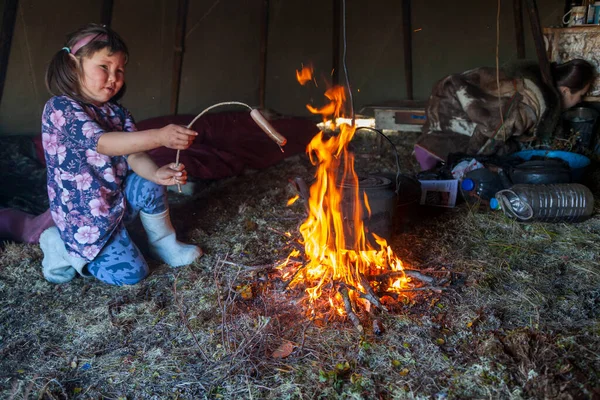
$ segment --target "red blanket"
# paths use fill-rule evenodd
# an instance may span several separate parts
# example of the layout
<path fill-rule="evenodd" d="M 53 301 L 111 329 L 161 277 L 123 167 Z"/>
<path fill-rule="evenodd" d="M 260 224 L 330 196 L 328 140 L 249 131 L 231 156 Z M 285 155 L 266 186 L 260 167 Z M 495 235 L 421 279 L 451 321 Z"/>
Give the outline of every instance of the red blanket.
<path fill-rule="evenodd" d="M 236 175 L 247 169 L 263 169 L 273 165 L 288 157 L 305 151 L 306 146 L 319 131 L 315 123 L 304 118 L 284 117 L 270 121 L 273 127 L 281 134 L 287 138 L 287 143 L 284 147 L 284 152 L 260 129 L 252 119 L 249 112 L 224 112 L 204 115 L 191 127 L 199 133 L 191 147 L 181 152 L 179 161 L 184 164 L 190 176 L 205 179 L 218 179 Z M 136 123 L 138 130 L 160 128 L 170 123 L 186 125 L 196 116 L 190 115 L 179 115 L 153 118 Z M 147 152 L 159 166 L 174 162 L 176 158 L 176 150 L 161 147 Z"/>

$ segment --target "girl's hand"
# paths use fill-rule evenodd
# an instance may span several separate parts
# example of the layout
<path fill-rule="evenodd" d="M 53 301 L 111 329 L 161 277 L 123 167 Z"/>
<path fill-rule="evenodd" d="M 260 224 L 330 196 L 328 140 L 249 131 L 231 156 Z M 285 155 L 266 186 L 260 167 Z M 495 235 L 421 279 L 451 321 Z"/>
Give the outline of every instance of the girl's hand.
<path fill-rule="evenodd" d="M 159 140 L 162 146 L 173 149 L 184 150 L 190 146 L 198 133 L 183 126 L 172 124 L 170 124 L 158 130 L 159 134 Z"/>
<path fill-rule="evenodd" d="M 156 178 L 155 182 L 158 184 L 167 186 L 170 185 L 174 185 L 178 184 L 183 185 L 187 182 L 187 173 L 183 164 L 176 165 L 175 163 L 171 163 L 163 166 L 156 170 L 155 176 Z"/>

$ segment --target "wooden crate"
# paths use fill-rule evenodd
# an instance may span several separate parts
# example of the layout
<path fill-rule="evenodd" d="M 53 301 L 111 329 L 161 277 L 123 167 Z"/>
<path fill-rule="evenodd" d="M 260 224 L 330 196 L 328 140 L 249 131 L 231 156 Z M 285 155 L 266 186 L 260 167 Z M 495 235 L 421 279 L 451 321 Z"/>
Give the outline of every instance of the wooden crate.
<path fill-rule="evenodd" d="M 374 108 L 375 120 L 375 128 L 380 129 L 400 131 L 407 131 L 416 132 L 421 131 L 422 126 L 426 120 L 425 112 L 424 108 L 389 107 L 384 108 Z"/>

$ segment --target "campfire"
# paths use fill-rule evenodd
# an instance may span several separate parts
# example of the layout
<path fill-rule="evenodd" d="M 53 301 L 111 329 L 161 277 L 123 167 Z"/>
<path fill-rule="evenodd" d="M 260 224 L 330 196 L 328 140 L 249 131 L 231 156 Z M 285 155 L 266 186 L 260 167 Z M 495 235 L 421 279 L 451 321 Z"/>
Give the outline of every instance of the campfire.
<path fill-rule="evenodd" d="M 359 330 L 363 331 L 360 314 L 373 316 L 375 309 L 385 312 L 388 308 L 381 302 L 383 297 L 398 299 L 399 294 L 406 296 L 417 287 L 413 279 L 426 283 L 432 283 L 433 279 L 414 271 L 406 271 L 401 260 L 396 256 L 385 239 L 368 230 L 364 222 L 370 217 L 371 209 L 366 193 L 360 190 L 359 179 L 354 168 L 354 154 L 347 148 L 356 131 L 356 127 L 342 122 L 333 134 L 327 134 L 322 131 L 313 138 L 307 148 L 311 163 L 316 166 L 315 180 L 310 188 L 307 204 L 308 217 L 300 227 L 301 238 L 301 248 L 294 250 L 280 267 L 289 287 L 304 287 L 313 312 L 318 300 L 325 300 L 327 305 L 340 316 L 347 316 Z M 339 85 L 329 88 L 325 93 L 329 103 L 320 108 L 306 105 L 312 113 L 322 115 L 324 120 L 335 121 L 342 115 L 346 98 L 345 89 Z M 297 73 L 297 79 L 302 85 L 313 80 L 311 67 L 305 67 Z M 294 202 L 297 196 L 289 201 Z"/>

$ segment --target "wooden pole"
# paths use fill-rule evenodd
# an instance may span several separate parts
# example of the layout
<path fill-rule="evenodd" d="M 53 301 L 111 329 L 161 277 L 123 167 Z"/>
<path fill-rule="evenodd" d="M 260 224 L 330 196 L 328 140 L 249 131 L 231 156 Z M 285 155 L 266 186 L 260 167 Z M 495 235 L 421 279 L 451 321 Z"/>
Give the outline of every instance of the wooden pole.
<path fill-rule="evenodd" d="M 541 25 L 540 23 L 538 9 L 536 0 L 527 0 L 527 9 L 532 30 L 533 38 L 543 80 L 546 85 L 551 88 L 555 87 L 550 65 L 545 47 Z"/>
<path fill-rule="evenodd" d="M 259 81 L 259 86 L 258 101 L 261 109 L 265 109 L 266 91 L 266 82 L 268 37 L 269 23 L 269 8 L 270 4 L 269 0 L 262 0 L 261 11 L 260 41 L 260 51 L 259 66 L 260 70 Z"/>
<path fill-rule="evenodd" d="M 110 27 L 112 21 L 113 5 L 113 0 L 103 0 L 102 4 L 101 17 L 101 23 L 106 26 Z"/>
<path fill-rule="evenodd" d="M 334 86 L 339 84 L 340 53 L 341 14 L 342 10 L 341 5 L 341 0 L 333 0 L 332 21 L 332 68 L 331 79 Z"/>
<path fill-rule="evenodd" d="M 5 0 L 2 12 L 2 19 L 0 29 L 0 104 L 2 99 L 9 59 L 17 12 L 18 6 L 18 0 Z"/>
<path fill-rule="evenodd" d="M 412 34 L 411 11 L 411 0 L 403 0 L 402 6 L 403 22 L 404 54 L 405 77 L 405 81 L 407 96 L 408 100 L 413 100 L 414 96 L 413 91 L 413 80 L 412 45 Z"/>
<path fill-rule="evenodd" d="M 525 59 L 526 57 L 525 47 L 524 30 L 524 26 L 522 6 L 522 0 L 514 0 L 513 3 L 514 14 L 515 32 L 516 41 L 517 49 L 517 55 L 518 59 Z"/>
<path fill-rule="evenodd" d="M 180 90 L 181 78 L 185 40 L 185 34 L 188 5 L 188 0 L 178 0 L 177 5 L 177 17 L 174 48 L 174 58 L 171 93 L 171 100 L 170 111 L 172 115 L 176 115 L 178 111 L 178 103 Z"/>

